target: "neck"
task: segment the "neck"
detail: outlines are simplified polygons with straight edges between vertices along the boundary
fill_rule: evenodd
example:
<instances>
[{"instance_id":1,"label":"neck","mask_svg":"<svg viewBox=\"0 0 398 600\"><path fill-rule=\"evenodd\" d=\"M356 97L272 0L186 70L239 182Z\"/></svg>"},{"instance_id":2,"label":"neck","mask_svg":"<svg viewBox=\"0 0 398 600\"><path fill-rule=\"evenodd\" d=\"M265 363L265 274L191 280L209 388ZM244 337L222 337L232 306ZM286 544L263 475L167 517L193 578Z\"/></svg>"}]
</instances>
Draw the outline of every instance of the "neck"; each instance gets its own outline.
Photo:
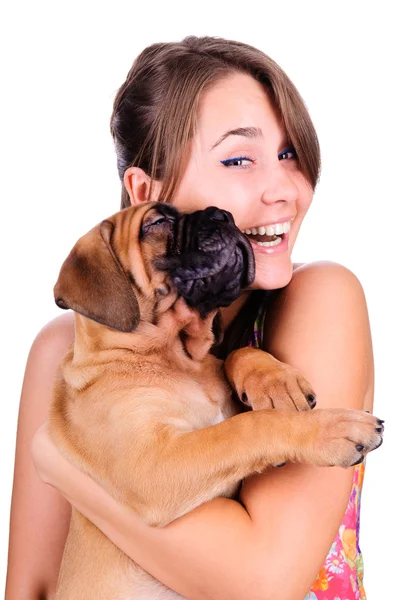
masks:
<instances>
[{"instance_id":1,"label":"neck","mask_svg":"<svg viewBox=\"0 0 398 600\"><path fill-rule=\"evenodd\" d=\"M95 321L75 312L75 358L78 358L78 354L84 356L93 353L116 348L123 348L130 349L134 344L134 333L120 332L109 328Z\"/></svg>"},{"instance_id":2,"label":"neck","mask_svg":"<svg viewBox=\"0 0 398 600\"><path fill-rule=\"evenodd\" d=\"M215 310L204 319L195 311L186 306L185 302L180 301L173 311L169 310L160 315L156 325L146 322L140 322L137 328L132 332L120 332L109 328L79 314L75 313L75 343L74 357L76 361L83 360L95 353L111 350L126 350L138 354L155 353L164 359L171 351L175 360L180 360L192 366L192 361L201 361L208 352L214 341L212 326Z\"/></svg>"},{"instance_id":3,"label":"neck","mask_svg":"<svg viewBox=\"0 0 398 600\"><path fill-rule=\"evenodd\" d=\"M250 295L250 291L244 291L233 303L227 307L221 309L220 314L221 312L221 319L224 332L240 311L248 299Z\"/></svg>"}]
</instances>

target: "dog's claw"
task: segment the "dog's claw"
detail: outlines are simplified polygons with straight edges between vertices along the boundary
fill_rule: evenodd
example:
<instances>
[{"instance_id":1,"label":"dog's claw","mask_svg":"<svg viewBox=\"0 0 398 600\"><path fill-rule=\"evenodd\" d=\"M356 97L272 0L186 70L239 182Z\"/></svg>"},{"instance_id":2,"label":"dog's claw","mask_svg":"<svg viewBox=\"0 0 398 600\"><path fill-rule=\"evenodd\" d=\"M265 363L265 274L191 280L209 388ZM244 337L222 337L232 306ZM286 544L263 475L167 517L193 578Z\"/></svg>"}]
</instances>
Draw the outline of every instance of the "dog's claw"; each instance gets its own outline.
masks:
<instances>
[{"instance_id":1,"label":"dog's claw","mask_svg":"<svg viewBox=\"0 0 398 600\"><path fill-rule=\"evenodd\" d=\"M307 395L307 399L308 405L309 405L311 409L315 408L317 401L316 402L316 398L313 394L309 394Z\"/></svg>"}]
</instances>

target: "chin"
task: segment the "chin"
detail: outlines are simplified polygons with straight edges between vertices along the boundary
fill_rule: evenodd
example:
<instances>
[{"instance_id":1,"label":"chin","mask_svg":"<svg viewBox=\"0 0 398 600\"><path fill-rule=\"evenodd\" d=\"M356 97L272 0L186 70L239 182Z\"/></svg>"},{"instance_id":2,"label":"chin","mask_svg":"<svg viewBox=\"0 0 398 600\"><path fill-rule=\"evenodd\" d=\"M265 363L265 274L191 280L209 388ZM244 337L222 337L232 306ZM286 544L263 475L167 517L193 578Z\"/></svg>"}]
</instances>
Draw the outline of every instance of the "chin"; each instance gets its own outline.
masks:
<instances>
[{"instance_id":1,"label":"chin","mask_svg":"<svg viewBox=\"0 0 398 600\"><path fill-rule=\"evenodd\" d=\"M271 267L270 266L261 268L259 264L256 270L255 280L251 286L251 289L256 289L271 290L280 289L288 285L292 279L293 271L293 266L290 260L288 264Z\"/></svg>"}]
</instances>

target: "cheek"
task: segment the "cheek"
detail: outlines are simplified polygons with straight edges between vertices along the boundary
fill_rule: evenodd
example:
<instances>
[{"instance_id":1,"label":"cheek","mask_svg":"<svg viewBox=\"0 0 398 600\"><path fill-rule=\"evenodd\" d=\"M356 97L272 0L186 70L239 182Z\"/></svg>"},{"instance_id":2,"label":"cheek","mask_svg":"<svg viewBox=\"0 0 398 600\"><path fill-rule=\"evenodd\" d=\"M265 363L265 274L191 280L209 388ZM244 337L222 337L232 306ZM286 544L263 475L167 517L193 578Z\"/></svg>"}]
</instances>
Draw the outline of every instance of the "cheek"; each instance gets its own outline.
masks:
<instances>
[{"instance_id":1,"label":"cheek","mask_svg":"<svg viewBox=\"0 0 398 600\"><path fill-rule=\"evenodd\" d=\"M212 202L208 202L202 195L196 192L194 193L185 192L185 190L179 190L178 194L174 198L172 203L180 212L185 213L189 213L204 209L207 207L212 205Z\"/></svg>"},{"instance_id":2,"label":"cheek","mask_svg":"<svg viewBox=\"0 0 398 600\"><path fill-rule=\"evenodd\" d=\"M298 211L303 218L309 209L311 205L313 198L314 191L309 183L301 176L297 182L298 192L298 196L297 205Z\"/></svg>"},{"instance_id":3,"label":"cheek","mask_svg":"<svg viewBox=\"0 0 398 600\"><path fill-rule=\"evenodd\" d=\"M308 211L312 203L313 195L311 194L312 195L307 194L307 195L301 197L298 204L298 211L302 217L303 218L304 218Z\"/></svg>"},{"instance_id":4,"label":"cheek","mask_svg":"<svg viewBox=\"0 0 398 600\"><path fill-rule=\"evenodd\" d=\"M289 245L291 254L295 243L301 227L303 221L312 203L314 193L312 188L304 178L300 178L300 179L297 185L298 191L296 203L297 217L296 215L295 223L292 228L290 237L290 241Z\"/></svg>"},{"instance_id":5,"label":"cheek","mask_svg":"<svg viewBox=\"0 0 398 600\"><path fill-rule=\"evenodd\" d=\"M191 212L213 206L227 210L232 213L236 222L239 223L244 216L249 205L252 195L248 186L231 177L230 183L219 173L204 176L199 173L191 173L187 172L184 177L175 195L172 203L175 207L183 212Z\"/></svg>"}]
</instances>

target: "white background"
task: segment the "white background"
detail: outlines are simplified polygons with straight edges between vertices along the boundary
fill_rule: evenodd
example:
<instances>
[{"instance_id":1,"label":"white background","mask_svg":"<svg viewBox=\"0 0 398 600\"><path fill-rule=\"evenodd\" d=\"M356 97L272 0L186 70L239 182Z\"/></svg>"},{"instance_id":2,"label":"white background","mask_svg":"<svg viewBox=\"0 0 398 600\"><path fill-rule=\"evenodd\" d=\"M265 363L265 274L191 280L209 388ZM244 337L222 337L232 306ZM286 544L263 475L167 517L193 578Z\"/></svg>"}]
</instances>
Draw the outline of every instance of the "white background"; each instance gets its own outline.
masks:
<instances>
[{"instance_id":1,"label":"white background","mask_svg":"<svg viewBox=\"0 0 398 600\"><path fill-rule=\"evenodd\" d=\"M396 229L397 209L397 76L396 26L391 2L308 2L189 2L179 5L168 2L58 2L8 0L0 16L1 71L0 113L1 165L1 273L2 357L0 439L1 447L0 588L5 578L8 535L8 525L18 405L25 361L34 336L47 321L61 312L53 303L52 290L60 265L77 238L98 222L118 210L120 189L109 128L112 101L135 56L149 43L180 39L189 34L207 34L233 38L260 47L283 67L303 95L318 132L322 149L323 171L312 208L303 227L293 256L296 261L327 259L339 262L353 270L362 282L367 297L374 342L376 369L375 413L387 421L384 446L369 457L364 485L361 540L365 563L365 586L370 600L392 598L397 558L392 546L398 532L393 489L396 471L395 444L397 437L397 303L395 294L397 275Z\"/></svg>"}]
</instances>

